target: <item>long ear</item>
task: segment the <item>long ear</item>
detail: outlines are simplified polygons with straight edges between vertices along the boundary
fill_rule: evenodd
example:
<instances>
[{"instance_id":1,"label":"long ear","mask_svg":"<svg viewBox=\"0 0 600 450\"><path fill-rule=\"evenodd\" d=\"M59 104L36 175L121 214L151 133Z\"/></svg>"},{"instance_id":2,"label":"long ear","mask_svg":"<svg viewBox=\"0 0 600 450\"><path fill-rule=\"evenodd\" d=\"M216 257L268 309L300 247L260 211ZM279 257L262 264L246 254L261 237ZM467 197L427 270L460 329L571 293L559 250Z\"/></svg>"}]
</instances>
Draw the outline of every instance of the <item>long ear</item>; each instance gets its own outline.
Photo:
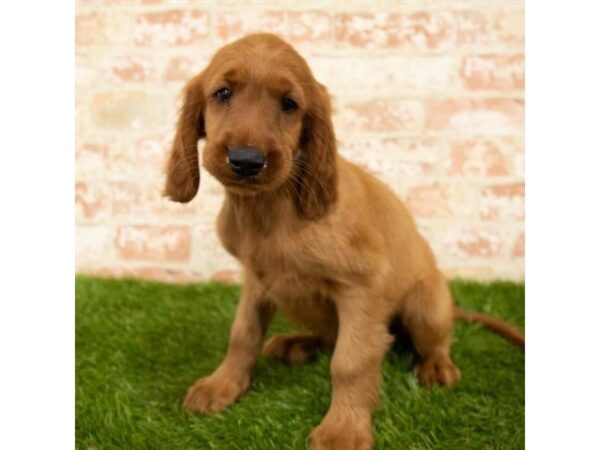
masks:
<instances>
[{"instance_id":1,"label":"long ear","mask_svg":"<svg viewBox=\"0 0 600 450\"><path fill-rule=\"evenodd\" d=\"M202 74L189 81L183 92L183 104L179 116L177 128L166 169L166 183L163 195L174 201L183 203L188 202L196 195L199 186L200 178L197 144L200 138L205 137L203 116L205 103L202 85Z\"/></svg>"},{"instance_id":2,"label":"long ear","mask_svg":"<svg viewBox=\"0 0 600 450\"><path fill-rule=\"evenodd\" d=\"M316 219L324 215L337 198L336 142L331 117L331 109L330 98L324 86L315 83L316 92L311 100L311 104L306 114L301 144L301 156L298 164L299 178L297 204L300 214L307 219Z\"/></svg>"}]
</instances>

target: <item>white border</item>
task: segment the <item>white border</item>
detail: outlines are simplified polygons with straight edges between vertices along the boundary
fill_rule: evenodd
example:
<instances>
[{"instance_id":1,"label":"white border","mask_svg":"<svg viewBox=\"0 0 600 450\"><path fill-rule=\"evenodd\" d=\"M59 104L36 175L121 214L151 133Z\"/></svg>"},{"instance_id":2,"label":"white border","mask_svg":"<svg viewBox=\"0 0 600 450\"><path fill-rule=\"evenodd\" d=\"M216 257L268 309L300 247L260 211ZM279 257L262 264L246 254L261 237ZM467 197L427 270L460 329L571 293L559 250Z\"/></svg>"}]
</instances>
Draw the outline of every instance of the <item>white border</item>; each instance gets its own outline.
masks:
<instances>
[{"instance_id":1,"label":"white border","mask_svg":"<svg viewBox=\"0 0 600 450\"><path fill-rule=\"evenodd\" d=\"M526 443L528 449L600 449L600 436L598 432L600 395L600 354L598 350L600 322L600 291L597 284L600 274L600 137L600 68L599 61L600 47L599 6L592 2L529 2L526 9L526 200L526 297L527 337L526 380Z\"/></svg>"},{"instance_id":2,"label":"white border","mask_svg":"<svg viewBox=\"0 0 600 450\"><path fill-rule=\"evenodd\" d=\"M0 247L2 266L2 290L0 302L0 407L2 411L0 449L68 449L74 446L74 129L74 2L27 1L3 3L0 19L0 54L2 58L0 73L0 115L2 148L0 152L0 197L1 212Z\"/></svg>"},{"instance_id":3,"label":"white border","mask_svg":"<svg viewBox=\"0 0 600 450\"><path fill-rule=\"evenodd\" d=\"M74 448L73 165L73 99L74 10L72 2L27 1L4 4L0 21L0 42L3 67L0 71L0 116L3 148L0 152L0 190L2 210L0 241L3 280L0 304L0 353L2 357L0 404L3 414L0 448ZM527 171L527 232L526 255L527 287L527 449L600 448L600 435L597 430L600 397L598 341L600 295L598 290L600 239L600 137L600 90L598 6L590 2L527 2L527 132L526 139Z\"/></svg>"}]
</instances>

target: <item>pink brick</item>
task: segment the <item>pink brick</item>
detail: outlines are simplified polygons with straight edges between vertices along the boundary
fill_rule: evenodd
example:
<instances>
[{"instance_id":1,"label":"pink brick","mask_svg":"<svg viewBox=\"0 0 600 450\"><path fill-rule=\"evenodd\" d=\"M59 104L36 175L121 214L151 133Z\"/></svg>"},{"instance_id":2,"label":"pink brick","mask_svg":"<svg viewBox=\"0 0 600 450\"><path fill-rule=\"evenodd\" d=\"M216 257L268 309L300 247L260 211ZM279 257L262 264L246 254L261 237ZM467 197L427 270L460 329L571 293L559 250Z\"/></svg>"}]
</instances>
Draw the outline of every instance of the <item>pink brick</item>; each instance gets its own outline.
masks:
<instances>
[{"instance_id":1,"label":"pink brick","mask_svg":"<svg viewBox=\"0 0 600 450\"><path fill-rule=\"evenodd\" d=\"M518 183L514 183L502 185L493 186L486 189L491 195L499 197L523 197L525 193L525 186L523 182Z\"/></svg>"},{"instance_id":2,"label":"pink brick","mask_svg":"<svg viewBox=\"0 0 600 450\"><path fill-rule=\"evenodd\" d=\"M143 184L126 181L119 181L103 182L109 185L111 196L111 213L113 217L137 217L141 214L147 214L159 219L172 217L178 219L184 218L191 220L198 217L199 207L207 200L203 198L200 202L194 201L183 204L170 201L162 195L165 179L163 167L153 169L153 177ZM134 169L129 169L129 175L135 169L147 176L152 174L150 166L137 164ZM216 214L214 207L209 214ZM197 197L204 197L204 192ZM129 163L133 165L135 161Z\"/></svg>"},{"instance_id":3,"label":"pink brick","mask_svg":"<svg viewBox=\"0 0 600 450\"><path fill-rule=\"evenodd\" d=\"M521 182L519 183L514 183L494 186L483 188L482 193L482 201L481 218L485 220L523 220L525 211L525 184Z\"/></svg>"},{"instance_id":4,"label":"pink brick","mask_svg":"<svg viewBox=\"0 0 600 450\"><path fill-rule=\"evenodd\" d=\"M287 19L289 22L289 31L286 37L288 38L290 42L297 45L302 44L329 44L332 38L332 18L328 13L317 11L307 11L297 12L291 11L287 13Z\"/></svg>"},{"instance_id":5,"label":"pink brick","mask_svg":"<svg viewBox=\"0 0 600 450\"><path fill-rule=\"evenodd\" d=\"M457 43L458 47L479 48L489 47L514 48L522 48L525 39L524 28L524 11L522 9L482 12L483 11L467 10L456 12L457 35Z\"/></svg>"},{"instance_id":6,"label":"pink brick","mask_svg":"<svg viewBox=\"0 0 600 450\"><path fill-rule=\"evenodd\" d=\"M503 238L497 232L484 229L472 228L474 229L466 229L462 230L458 233L452 233L452 237L445 242L445 252L458 258L462 259L476 257L492 258L501 256L503 249Z\"/></svg>"},{"instance_id":7,"label":"pink brick","mask_svg":"<svg viewBox=\"0 0 600 450\"><path fill-rule=\"evenodd\" d=\"M517 151L515 151L514 156L514 167L513 169L516 176L521 178L525 178L525 160L524 143L521 141L521 145L517 147Z\"/></svg>"},{"instance_id":8,"label":"pink brick","mask_svg":"<svg viewBox=\"0 0 600 450\"><path fill-rule=\"evenodd\" d=\"M207 38L209 33L209 16L206 11L196 10L175 10L147 13L138 15L136 19L135 34L135 42L137 45L150 46L164 46L187 45L201 42Z\"/></svg>"},{"instance_id":9,"label":"pink brick","mask_svg":"<svg viewBox=\"0 0 600 450\"><path fill-rule=\"evenodd\" d=\"M217 36L225 42L230 42L247 34L268 32L276 34L295 45L304 44L315 44L330 43L332 35L332 22L330 14L320 11L267 11L263 12L246 12L242 14L231 12L221 12L217 18Z\"/></svg>"},{"instance_id":10,"label":"pink brick","mask_svg":"<svg viewBox=\"0 0 600 450\"><path fill-rule=\"evenodd\" d=\"M177 56L170 59L165 70L163 77L164 81L186 81L190 79L194 74L192 68L193 64L194 64L192 59L188 57L182 56Z\"/></svg>"},{"instance_id":11,"label":"pink brick","mask_svg":"<svg viewBox=\"0 0 600 450\"><path fill-rule=\"evenodd\" d=\"M162 177L167 155L171 147L173 136L172 130L167 130L161 134L156 134L152 133L137 138L137 135L120 137L105 145L93 144L86 144L78 147L76 154L76 168L81 177L97 179L99 174L108 174L112 176L129 177L133 174L149 175L153 178Z\"/></svg>"},{"instance_id":12,"label":"pink brick","mask_svg":"<svg viewBox=\"0 0 600 450\"><path fill-rule=\"evenodd\" d=\"M154 55L147 55L132 52L126 53L121 52L117 53L108 52L98 55L80 50L76 55L76 77L78 90L82 93L84 89L89 92L94 90L98 84L105 84L113 86L131 83L154 81L158 81L158 71L159 63Z\"/></svg>"},{"instance_id":13,"label":"pink brick","mask_svg":"<svg viewBox=\"0 0 600 450\"><path fill-rule=\"evenodd\" d=\"M76 168L78 172L93 172L100 173L110 169L110 157L108 144L84 144L82 145L78 145L76 149Z\"/></svg>"},{"instance_id":14,"label":"pink brick","mask_svg":"<svg viewBox=\"0 0 600 450\"><path fill-rule=\"evenodd\" d=\"M77 46L99 45L106 44L109 40L107 35L106 22L107 18L97 13L87 14L77 15L75 19L75 41Z\"/></svg>"},{"instance_id":15,"label":"pink brick","mask_svg":"<svg viewBox=\"0 0 600 450\"><path fill-rule=\"evenodd\" d=\"M362 101L352 102L345 105L340 110L339 119L345 129L356 130L380 132L407 131L417 131L421 129L423 124L423 108L421 102L413 100L373 100L369 101Z\"/></svg>"},{"instance_id":16,"label":"pink brick","mask_svg":"<svg viewBox=\"0 0 600 450\"><path fill-rule=\"evenodd\" d=\"M202 70L215 49L250 32L273 31L298 47L319 80L328 87L336 103L335 121L340 153L375 174L403 198L421 227L431 227L430 241L445 272L455 276L491 279L522 276L526 237L521 227L524 215L524 165L523 139L524 39L522 1L488 2L485 7L468 1L456 5L371 8L354 5L350 7L264 5L258 9L222 5L214 7L202 0L79 0L76 20L77 110L76 184L77 270L104 276L142 278L176 283L206 280L240 283L242 275L217 242L213 221L223 199L222 185L205 175L197 199L183 206L160 197L164 182L164 162L171 144L176 110L175 97L183 83ZM192 245L191 234L203 238Z\"/></svg>"},{"instance_id":17,"label":"pink brick","mask_svg":"<svg viewBox=\"0 0 600 450\"><path fill-rule=\"evenodd\" d=\"M109 133L154 130L159 129L172 130L170 122L174 120L176 109L176 103L163 92L156 94L151 90L144 90L140 89L135 91L122 91L98 92L93 98L89 110L85 111L90 117L91 121L90 125L97 131L111 131Z\"/></svg>"},{"instance_id":18,"label":"pink brick","mask_svg":"<svg viewBox=\"0 0 600 450\"><path fill-rule=\"evenodd\" d=\"M419 230L431 245L442 267L456 266L468 261L470 265L477 259L486 260L489 262L481 265L492 265L497 262L504 261L508 262L512 246L516 237L515 233L506 227L494 225L485 226L476 224L460 224L457 220L438 223L420 221Z\"/></svg>"},{"instance_id":19,"label":"pink brick","mask_svg":"<svg viewBox=\"0 0 600 450\"><path fill-rule=\"evenodd\" d=\"M158 171L161 171L165 168L166 160L172 141L172 137L165 135L160 136L149 136L141 138L135 141L133 158L138 163L144 167Z\"/></svg>"},{"instance_id":20,"label":"pink brick","mask_svg":"<svg viewBox=\"0 0 600 450\"><path fill-rule=\"evenodd\" d=\"M148 5L156 5L166 2L163 0L77 0L77 2L86 5L104 5L108 6L125 5L129 6ZM166 0L167 1L171 0Z\"/></svg>"},{"instance_id":21,"label":"pink brick","mask_svg":"<svg viewBox=\"0 0 600 450\"><path fill-rule=\"evenodd\" d=\"M436 173L437 169L437 164L424 161L403 160L398 162L392 167L384 172L388 177L392 175L397 175L405 177L430 177Z\"/></svg>"},{"instance_id":22,"label":"pink brick","mask_svg":"<svg viewBox=\"0 0 600 450\"><path fill-rule=\"evenodd\" d=\"M383 12L378 14L364 13L343 13L336 16L335 27L335 33L336 41L339 45L366 48L401 48L423 50L437 50L451 47L453 43L454 29L454 19L450 13L440 12L418 12L411 14L403 14Z\"/></svg>"},{"instance_id":23,"label":"pink brick","mask_svg":"<svg viewBox=\"0 0 600 450\"><path fill-rule=\"evenodd\" d=\"M75 42L77 50L86 50L88 46L105 46L130 45L132 42L132 11L125 9L115 8L108 4L100 8L96 8L96 12L81 11L78 4L77 7L75 21Z\"/></svg>"},{"instance_id":24,"label":"pink brick","mask_svg":"<svg viewBox=\"0 0 600 450\"><path fill-rule=\"evenodd\" d=\"M93 225L77 226L75 238L76 244L76 265L78 272L86 267L90 267L104 261L109 261L112 257L113 251L114 230L108 225L101 224L99 225Z\"/></svg>"},{"instance_id":25,"label":"pink brick","mask_svg":"<svg viewBox=\"0 0 600 450\"><path fill-rule=\"evenodd\" d=\"M339 145L338 149L341 154L352 162L361 166L370 172L383 178L412 177L425 177L437 174L439 167L439 163L445 155L443 143L439 140L387 137L370 136L361 139L351 138L346 138L342 135L339 139Z\"/></svg>"},{"instance_id":26,"label":"pink brick","mask_svg":"<svg viewBox=\"0 0 600 450\"><path fill-rule=\"evenodd\" d=\"M171 217L180 220L184 218L191 221L197 219L199 211L203 203L207 201L203 192L199 193L196 198L197 201L193 201L184 204L171 201L163 197L162 193L164 186L164 181L160 179L157 186L148 194L149 198L148 200L151 212L157 217ZM220 200L215 207L209 210L211 217L216 215L221 204Z\"/></svg>"},{"instance_id":27,"label":"pink brick","mask_svg":"<svg viewBox=\"0 0 600 450\"><path fill-rule=\"evenodd\" d=\"M111 217L120 216L142 212L145 208L144 199L144 192L141 187L134 183L123 181L81 181L76 183L76 217L80 220L103 220Z\"/></svg>"},{"instance_id":28,"label":"pink brick","mask_svg":"<svg viewBox=\"0 0 600 450\"><path fill-rule=\"evenodd\" d=\"M327 55L319 56L309 55L308 61L317 79L336 92L351 92L360 90L361 94L372 93L376 95L387 96L391 93L397 94L401 93L413 95L417 90L429 95L435 92L442 92L459 87L458 77L459 65L454 58L447 56L412 56L382 55L374 58L367 55L362 56L352 55Z\"/></svg>"},{"instance_id":29,"label":"pink brick","mask_svg":"<svg viewBox=\"0 0 600 450\"><path fill-rule=\"evenodd\" d=\"M83 270L79 272L86 275L103 278L131 278L179 284L184 284L204 281L205 277L191 270L181 269L175 269L153 266L137 267L100 266L96 267L87 267Z\"/></svg>"},{"instance_id":30,"label":"pink brick","mask_svg":"<svg viewBox=\"0 0 600 450\"><path fill-rule=\"evenodd\" d=\"M493 141L482 139L472 139L468 140L456 140L451 143L451 149L450 158L447 162L447 167L446 174L453 176L484 176L493 177L509 175L511 172L510 158L502 152L498 145Z\"/></svg>"},{"instance_id":31,"label":"pink brick","mask_svg":"<svg viewBox=\"0 0 600 450\"><path fill-rule=\"evenodd\" d=\"M282 11L268 11L264 12L250 12L242 14L235 12L223 12L218 14L217 19L217 34L219 38L226 42L230 42L250 33L263 32L273 33L285 38L289 33L289 24L287 18L286 13Z\"/></svg>"},{"instance_id":32,"label":"pink brick","mask_svg":"<svg viewBox=\"0 0 600 450\"><path fill-rule=\"evenodd\" d=\"M112 198L112 212L113 216L117 216L130 215L143 212L146 208L145 201L145 193L144 189L135 183L124 181L120 181L116 182L111 182Z\"/></svg>"},{"instance_id":33,"label":"pink brick","mask_svg":"<svg viewBox=\"0 0 600 450\"><path fill-rule=\"evenodd\" d=\"M76 88L80 93L84 89L90 88L93 84L97 77L97 71L94 63L98 60L94 58L87 52L76 49L75 56L75 78Z\"/></svg>"},{"instance_id":34,"label":"pink brick","mask_svg":"<svg viewBox=\"0 0 600 450\"><path fill-rule=\"evenodd\" d=\"M136 82L151 81L156 78L156 62L150 58L131 55L120 55L107 61L105 68L109 79L120 82Z\"/></svg>"},{"instance_id":35,"label":"pink brick","mask_svg":"<svg viewBox=\"0 0 600 450\"><path fill-rule=\"evenodd\" d=\"M461 69L461 79L465 88L473 90L524 90L524 55L520 54L518 55L473 55L463 58Z\"/></svg>"},{"instance_id":36,"label":"pink brick","mask_svg":"<svg viewBox=\"0 0 600 450\"><path fill-rule=\"evenodd\" d=\"M493 99L461 99L433 100L428 103L426 125L430 130L445 131L452 131L471 134L476 133L499 134L522 134L524 125L524 103L518 100L491 98Z\"/></svg>"},{"instance_id":37,"label":"pink brick","mask_svg":"<svg viewBox=\"0 0 600 450\"><path fill-rule=\"evenodd\" d=\"M93 183L77 182L75 186L76 218L81 219L86 219L93 220L106 218L110 216L111 206L111 193L109 187L104 183Z\"/></svg>"},{"instance_id":38,"label":"pink brick","mask_svg":"<svg viewBox=\"0 0 600 450\"><path fill-rule=\"evenodd\" d=\"M525 42L525 20L524 11L523 8L511 11L503 11L499 12L493 16L493 29L497 34L499 42L500 42L506 45L519 46L523 46Z\"/></svg>"},{"instance_id":39,"label":"pink brick","mask_svg":"<svg viewBox=\"0 0 600 450\"><path fill-rule=\"evenodd\" d=\"M521 232L516 239L512 249L512 255L514 258L523 257L525 254L525 236L524 232Z\"/></svg>"},{"instance_id":40,"label":"pink brick","mask_svg":"<svg viewBox=\"0 0 600 450\"><path fill-rule=\"evenodd\" d=\"M224 269L213 273L210 278L211 281L224 284L238 284L242 283L243 279L243 273L238 270L230 270Z\"/></svg>"},{"instance_id":41,"label":"pink brick","mask_svg":"<svg viewBox=\"0 0 600 450\"><path fill-rule=\"evenodd\" d=\"M201 72L209 63L209 58L204 55L199 55L191 53L193 54L177 55L170 58L163 73L163 80L168 81L187 82L192 77Z\"/></svg>"},{"instance_id":42,"label":"pink brick","mask_svg":"<svg viewBox=\"0 0 600 450\"><path fill-rule=\"evenodd\" d=\"M449 204L449 195L447 189L438 183L414 187L409 190L406 200L406 205L412 214L417 218L448 217L451 213L451 208Z\"/></svg>"},{"instance_id":43,"label":"pink brick","mask_svg":"<svg viewBox=\"0 0 600 450\"><path fill-rule=\"evenodd\" d=\"M149 225L126 225L118 227L115 243L117 253L120 258L126 260L171 261L179 261L184 262L188 260L190 256L191 246L191 235L189 227L184 225L155 226Z\"/></svg>"}]
</instances>

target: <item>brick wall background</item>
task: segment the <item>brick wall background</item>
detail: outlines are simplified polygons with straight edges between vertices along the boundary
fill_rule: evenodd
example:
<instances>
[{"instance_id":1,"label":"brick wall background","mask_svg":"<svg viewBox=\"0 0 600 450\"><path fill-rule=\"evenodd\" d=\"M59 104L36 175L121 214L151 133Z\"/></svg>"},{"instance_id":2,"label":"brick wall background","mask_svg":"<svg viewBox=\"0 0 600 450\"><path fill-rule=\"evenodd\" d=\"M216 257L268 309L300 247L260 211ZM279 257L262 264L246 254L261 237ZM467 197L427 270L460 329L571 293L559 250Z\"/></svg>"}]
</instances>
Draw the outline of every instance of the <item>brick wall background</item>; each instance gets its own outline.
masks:
<instances>
[{"instance_id":1,"label":"brick wall background","mask_svg":"<svg viewBox=\"0 0 600 450\"><path fill-rule=\"evenodd\" d=\"M448 277L522 279L524 274L524 6L519 0L499 1L277 1L78 0L76 9L76 269L83 273L150 278L169 281L237 280L239 266L219 245L213 225L223 196L220 185L203 170L199 195L188 205L177 205L161 198L163 163L172 138L180 91L185 81L204 68L215 49L252 31L272 31L284 37L307 59L316 76L332 93L336 110L334 120L341 153L381 177L407 203Z\"/></svg>"}]
</instances>

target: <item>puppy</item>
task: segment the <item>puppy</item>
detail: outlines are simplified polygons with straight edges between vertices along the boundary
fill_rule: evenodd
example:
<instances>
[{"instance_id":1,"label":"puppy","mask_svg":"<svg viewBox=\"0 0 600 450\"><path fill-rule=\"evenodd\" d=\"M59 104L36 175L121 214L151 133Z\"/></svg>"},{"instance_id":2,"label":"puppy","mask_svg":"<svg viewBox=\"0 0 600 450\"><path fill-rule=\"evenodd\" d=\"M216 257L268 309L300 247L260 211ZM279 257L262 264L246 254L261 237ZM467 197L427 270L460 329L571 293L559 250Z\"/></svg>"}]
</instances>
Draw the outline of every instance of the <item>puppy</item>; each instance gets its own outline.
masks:
<instances>
[{"instance_id":1,"label":"puppy","mask_svg":"<svg viewBox=\"0 0 600 450\"><path fill-rule=\"evenodd\" d=\"M477 320L523 347L525 338L513 327L497 319L456 309L445 280L438 268L431 250L400 200L379 180L337 154L329 97L325 87L316 81L305 61L291 46L272 34L255 34L239 40L219 50L205 70L188 82L167 169L165 195L173 201L188 202L196 195L200 178L197 142L206 138L202 165L225 186L226 196L217 221L218 235L226 250L237 258L245 268L245 277L225 359L212 375L199 379L188 391L184 404L189 411L205 414L220 411L235 402L250 387L251 373L262 351L267 356L294 363L308 360L317 350L326 347L334 348L331 364L332 394L330 409L310 437L310 449L372 449L371 414L377 402L380 382L380 366L394 338L390 331L397 324L407 331L421 360L414 370L422 384L452 385L461 377L449 354L454 318ZM310 332L276 335L263 344L263 338L276 309Z\"/></svg>"}]
</instances>

